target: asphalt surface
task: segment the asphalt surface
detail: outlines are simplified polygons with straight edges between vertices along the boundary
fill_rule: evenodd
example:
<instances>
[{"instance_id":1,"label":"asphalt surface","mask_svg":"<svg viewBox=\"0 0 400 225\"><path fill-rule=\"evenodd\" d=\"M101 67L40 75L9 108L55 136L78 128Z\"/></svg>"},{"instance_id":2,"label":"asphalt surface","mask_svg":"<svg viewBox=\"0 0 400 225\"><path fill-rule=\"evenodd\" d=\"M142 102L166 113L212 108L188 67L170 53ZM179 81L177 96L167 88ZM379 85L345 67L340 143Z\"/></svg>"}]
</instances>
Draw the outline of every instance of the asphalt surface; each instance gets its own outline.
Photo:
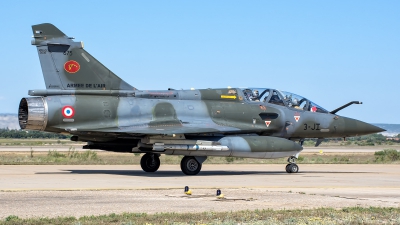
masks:
<instances>
[{"instance_id":1,"label":"asphalt surface","mask_svg":"<svg viewBox=\"0 0 400 225\"><path fill-rule=\"evenodd\" d=\"M180 170L179 165L161 165L160 170L155 173L144 173L138 165L58 165L0 166L0 201L2 205L0 212L0 219L14 214L21 217L44 216L77 216L129 212L155 213L160 212L187 212L224 211L271 208L276 209L331 207L337 208L355 206L364 206L400 207L400 165L357 165L349 164L299 165L301 171L296 174L287 174L284 170L284 165L204 165L202 171L196 176L185 176ZM219 200L214 196L218 187L227 198ZM189 186L194 193L187 197L183 192L185 186Z\"/></svg>"}]
</instances>

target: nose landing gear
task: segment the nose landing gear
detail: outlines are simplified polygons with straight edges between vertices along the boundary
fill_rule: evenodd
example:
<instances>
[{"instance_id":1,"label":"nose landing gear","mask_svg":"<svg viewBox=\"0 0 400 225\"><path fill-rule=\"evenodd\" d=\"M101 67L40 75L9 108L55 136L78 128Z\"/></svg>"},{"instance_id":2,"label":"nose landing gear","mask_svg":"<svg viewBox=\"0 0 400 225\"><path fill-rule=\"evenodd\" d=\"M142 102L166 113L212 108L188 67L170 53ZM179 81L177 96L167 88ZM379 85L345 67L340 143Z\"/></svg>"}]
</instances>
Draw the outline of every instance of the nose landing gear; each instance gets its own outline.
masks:
<instances>
[{"instance_id":1,"label":"nose landing gear","mask_svg":"<svg viewBox=\"0 0 400 225\"><path fill-rule=\"evenodd\" d=\"M287 161L288 161L289 164L286 165L286 169L285 167L287 173L297 173L299 171L299 167L298 166L295 162L297 158L294 156L290 156Z\"/></svg>"}]
</instances>

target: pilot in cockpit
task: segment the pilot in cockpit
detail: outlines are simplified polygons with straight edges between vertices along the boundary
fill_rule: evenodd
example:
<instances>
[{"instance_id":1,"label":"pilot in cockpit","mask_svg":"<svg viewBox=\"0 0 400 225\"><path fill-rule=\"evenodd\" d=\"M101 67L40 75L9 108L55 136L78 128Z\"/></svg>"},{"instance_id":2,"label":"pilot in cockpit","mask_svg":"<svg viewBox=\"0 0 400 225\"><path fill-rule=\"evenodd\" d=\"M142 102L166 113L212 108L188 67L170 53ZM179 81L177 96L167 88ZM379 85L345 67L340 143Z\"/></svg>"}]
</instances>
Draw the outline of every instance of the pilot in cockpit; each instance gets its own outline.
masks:
<instances>
[{"instance_id":1,"label":"pilot in cockpit","mask_svg":"<svg viewBox=\"0 0 400 225\"><path fill-rule=\"evenodd\" d=\"M300 105L300 104L297 98L293 98L291 101L292 105L292 107L297 109L301 109L299 105Z\"/></svg>"},{"instance_id":2,"label":"pilot in cockpit","mask_svg":"<svg viewBox=\"0 0 400 225\"><path fill-rule=\"evenodd\" d=\"M250 96L250 100L253 101L259 101L259 94L258 90L254 90L252 96Z\"/></svg>"}]
</instances>

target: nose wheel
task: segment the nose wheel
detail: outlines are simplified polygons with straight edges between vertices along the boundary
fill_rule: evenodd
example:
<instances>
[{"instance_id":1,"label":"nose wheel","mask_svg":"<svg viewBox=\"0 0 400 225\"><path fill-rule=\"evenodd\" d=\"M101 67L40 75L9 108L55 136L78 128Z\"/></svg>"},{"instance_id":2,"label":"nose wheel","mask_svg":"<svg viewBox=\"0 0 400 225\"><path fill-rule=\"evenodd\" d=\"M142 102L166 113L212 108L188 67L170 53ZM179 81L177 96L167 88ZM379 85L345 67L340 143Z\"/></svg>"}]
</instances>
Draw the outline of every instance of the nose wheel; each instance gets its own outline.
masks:
<instances>
[{"instance_id":1,"label":"nose wheel","mask_svg":"<svg viewBox=\"0 0 400 225\"><path fill-rule=\"evenodd\" d=\"M287 164L286 167L286 172L289 173L297 173L299 169L298 165L294 163L290 163L292 164Z\"/></svg>"},{"instance_id":2,"label":"nose wheel","mask_svg":"<svg viewBox=\"0 0 400 225\"><path fill-rule=\"evenodd\" d=\"M287 173L298 173L299 169L298 165L295 162L297 158L294 156L290 156L287 161L288 161L289 164L287 164L285 169Z\"/></svg>"}]
</instances>

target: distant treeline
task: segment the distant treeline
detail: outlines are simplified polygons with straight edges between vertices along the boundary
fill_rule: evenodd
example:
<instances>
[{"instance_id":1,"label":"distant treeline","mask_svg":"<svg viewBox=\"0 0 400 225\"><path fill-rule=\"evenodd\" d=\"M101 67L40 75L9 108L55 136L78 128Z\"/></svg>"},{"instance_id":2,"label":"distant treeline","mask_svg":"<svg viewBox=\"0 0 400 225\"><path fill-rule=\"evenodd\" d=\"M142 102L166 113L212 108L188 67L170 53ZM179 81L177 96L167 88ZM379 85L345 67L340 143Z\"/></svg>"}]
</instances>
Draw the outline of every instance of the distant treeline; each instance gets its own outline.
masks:
<instances>
[{"instance_id":1,"label":"distant treeline","mask_svg":"<svg viewBox=\"0 0 400 225\"><path fill-rule=\"evenodd\" d=\"M400 134L394 137L387 137L383 135L378 133L379 134L373 134L361 136L354 137L350 137L346 139L346 143L347 145L352 144L356 144L360 146L377 145L375 144L380 145L384 144L385 145L389 145L397 143L400 143L399 138L400 138Z\"/></svg>"},{"instance_id":2,"label":"distant treeline","mask_svg":"<svg viewBox=\"0 0 400 225\"><path fill-rule=\"evenodd\" d=\"M392 137L388 137L383 135L379 133L375 134L373 134L365 135L361 136L351 137L346 138L347 141L368 141L375 142L380 141L395 140L396 138L400 138L400 134L399 134L396 136ZM326 139L329 140L342 140L342 138L332 138L330 139Z\"/></svg>"},{"instance_id":3,"label":"distant treeline","mask_svg":"<svg viewBox=\"0 0 400 225\"><path fill-rule=\"evenodd\" d=\"M0 138L11 138L20 139L18 138L25 139L31 138L46 139L69 139L72 135L68 135L53 133L38 131L28 131L9 129L0 129Z\"/></svg>"},{"instance_id":4,"label":"distant treeline","mask_svg":"<svg viewBox=\"0 0 400 225\"><path fill-rule=\"evenodd\" d=\"M333 142L343 141L343 146L344 145L356 145L363 146L384 145L391 145L396 143L400 143L400 133L396 136L392 137L388 137L378 133L379 134L362 135L364 136L348 137L344 142L342 138L327 138L322 141L325 142ZM306 144L309 145L313 144L317 140L315 139L306 139Z\"/></svg>"}]
</instances>

